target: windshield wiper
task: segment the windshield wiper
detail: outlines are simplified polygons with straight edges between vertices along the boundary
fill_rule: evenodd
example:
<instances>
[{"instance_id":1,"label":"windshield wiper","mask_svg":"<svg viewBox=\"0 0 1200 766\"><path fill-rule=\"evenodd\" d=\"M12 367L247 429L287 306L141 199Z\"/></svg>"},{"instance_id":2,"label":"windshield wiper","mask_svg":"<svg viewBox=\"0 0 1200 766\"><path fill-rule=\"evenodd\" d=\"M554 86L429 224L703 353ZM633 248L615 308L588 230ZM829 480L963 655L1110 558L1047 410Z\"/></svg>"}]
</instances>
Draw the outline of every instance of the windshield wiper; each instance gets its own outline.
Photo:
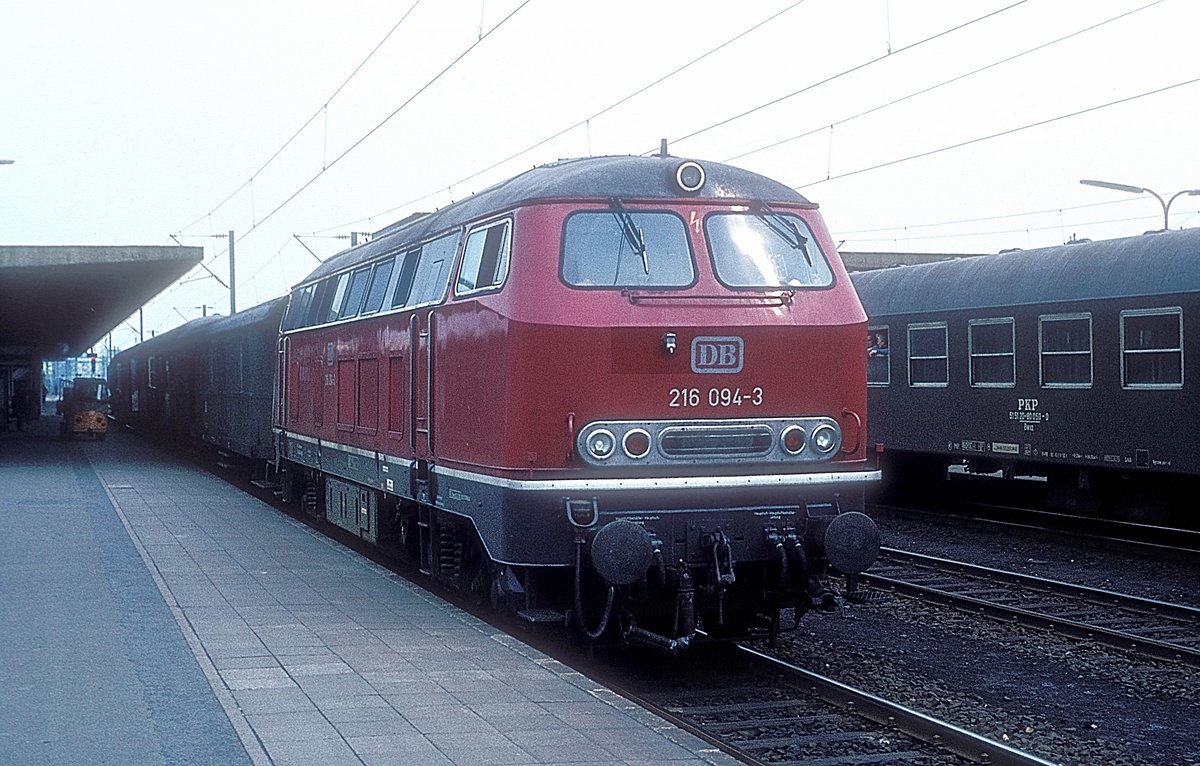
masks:
<instances>
[{"instance_id":1,"label":"windshield wiper","mask_svg":"<svg viewBox=\"0 0 1200 766\"><path fill-rule=\"evenodd\" d=\"M625 208L620 199L614 196L610 198L610 206L626 240L635 253L639 254L642 260L644 274L650 274L648 259L648 254L642 230L636 226L632 216Z\"/></svg>"},{"instance_id":2,"label":"windshield wiper","mask_svg":"<svg viewBox=\"0 0 1200 766\"><path fill-rule=\"evenodd\" d=\"M801 251L809 267L813 267L813 260L808 247L808 239L802 235L792 220L776 211L764 202L757 202L755 214L762 222L793 249Z\"/></svg>"}]
</instances>

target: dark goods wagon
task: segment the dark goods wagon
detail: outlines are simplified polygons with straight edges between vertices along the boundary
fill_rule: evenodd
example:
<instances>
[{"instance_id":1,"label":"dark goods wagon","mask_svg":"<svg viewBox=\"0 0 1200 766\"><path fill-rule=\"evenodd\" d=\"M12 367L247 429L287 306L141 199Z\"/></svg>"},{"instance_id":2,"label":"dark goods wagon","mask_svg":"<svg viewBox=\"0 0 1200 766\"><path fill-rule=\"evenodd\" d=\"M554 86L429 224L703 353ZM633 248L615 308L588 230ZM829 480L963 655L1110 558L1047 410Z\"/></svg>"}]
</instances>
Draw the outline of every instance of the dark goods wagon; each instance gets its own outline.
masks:
<instances>
[{"instance_id":1,"label":"dark goods wagon","mask_svg":"<svg viewBox=\"0 0 1200 766\"><path fill-rule=\"evenodd\" d=\"M140 430L182 440L210 445L253 460L274 460L275 450L272 428L272 408L279 325L288 300L284 297L245 310L230 317L216 316L199 319L148 340L115 356L109 370L113 414L122 422Z\"/></svg>"},{"instance_id":2,"label":"dark goods wagon","mask_svg":"<svg viewBox=\"0 0 1200 766\"><path fill-rule=\"evenodd\" d=\"M1200 361L1195 345L1200 333L1200 229L1008 253L856 274L854 282L869 316L870 443L881 458L887 487L912 494L945 480L948 470L1042 481L1047 502L1054 508L1192 524L1190 505L1200 472L1195 404Z\"/></svg>"}]
</instances>

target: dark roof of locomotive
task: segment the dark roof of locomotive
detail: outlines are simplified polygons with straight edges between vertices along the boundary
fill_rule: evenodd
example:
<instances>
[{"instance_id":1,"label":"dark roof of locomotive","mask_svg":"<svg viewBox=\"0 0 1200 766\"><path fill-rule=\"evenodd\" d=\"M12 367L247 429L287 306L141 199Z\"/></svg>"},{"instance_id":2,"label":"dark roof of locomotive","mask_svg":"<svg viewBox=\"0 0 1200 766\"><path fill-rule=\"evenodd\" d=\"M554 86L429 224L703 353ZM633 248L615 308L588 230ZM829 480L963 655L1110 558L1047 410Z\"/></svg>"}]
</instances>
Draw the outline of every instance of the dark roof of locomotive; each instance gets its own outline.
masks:
<instances>
[{"instance_id":1,"label":"dark roof of locomotive","mask_svg":"<svg viewBox=\"0 0 1200 766\"><path fill-rule=\"evenodd\" d=\"M1121 297L1164 295L1200 291L1200 228L1095 242L1068 245L853 273L852 280L869 317L932 313L959 310L1108 299Z\"/></svg>"},{"instance_id":2,"label":"dark roof of locomotive","mask_svg":"<svg viewBox=\"0 0 1200 766\"><path fill-rule=\"evenodd\" d=\"M136 350L139 354L161 352L203 338L207 338L224 333L242 330L266 322L277 332L288 299L286 295L270 300L239 312L231 316L211 316L195 319L168 331L154 336L116 355L115 359Z\"/></svg>"},{"instance_id":3,"label":"dark roof of locomotive","mask_svg":"<svg viewBox=\"0 0 1200 766\"><path fill-rule=\"evenodd\" d=\"M432 213L410 216L375 233L371 242L341 252L329 258L299 284L304 284L383 255L398 245L415 244L472 221L537 200L599 198L617 197L621 199L672 198L687 196L674 187L675 170L685 159L676 157L607 156L570 159L536 167ZM706 178L704 187L693 195L696 199L733 199L810 204L805 197L789 187L757 173L715 162L701 162Z\"/></svg>"}]
</instances>

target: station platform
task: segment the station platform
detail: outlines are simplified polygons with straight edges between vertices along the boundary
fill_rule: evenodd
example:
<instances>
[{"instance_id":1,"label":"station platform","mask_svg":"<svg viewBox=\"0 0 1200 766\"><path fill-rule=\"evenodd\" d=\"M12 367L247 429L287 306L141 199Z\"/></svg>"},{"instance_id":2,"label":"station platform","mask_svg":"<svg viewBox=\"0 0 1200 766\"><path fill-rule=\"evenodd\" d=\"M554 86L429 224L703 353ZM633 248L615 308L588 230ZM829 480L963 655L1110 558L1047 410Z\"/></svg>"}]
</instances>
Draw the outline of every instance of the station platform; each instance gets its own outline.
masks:
<instances>
[{"instance_id":1,"label":"station platform","mask_svg":"<svg viewBox=\"0 0 1200 766\"><path fill-rule=\"evenodd\" d=\"M375 765L470 764L640 766L651 764L734 764L732 758L571 669L465 613L199 468L158 452L136 435L115 430L101 443L63 440L50 402L47 414L18 431L0 431L0 764L64 764Z\"/></svg>"}]
</instances>

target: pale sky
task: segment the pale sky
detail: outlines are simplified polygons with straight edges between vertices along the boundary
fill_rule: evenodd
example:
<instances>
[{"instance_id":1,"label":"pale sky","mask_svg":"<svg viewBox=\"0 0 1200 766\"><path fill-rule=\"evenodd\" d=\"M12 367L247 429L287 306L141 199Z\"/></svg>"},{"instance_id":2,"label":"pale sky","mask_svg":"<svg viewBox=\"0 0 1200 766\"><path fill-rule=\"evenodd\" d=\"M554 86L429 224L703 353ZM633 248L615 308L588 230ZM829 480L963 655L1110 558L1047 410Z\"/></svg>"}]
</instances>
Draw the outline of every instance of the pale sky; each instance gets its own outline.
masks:
<instances>
[{"instance_id":1,"label":"pale sky","mask_svg":"<svg viewBox=\"0 0 1200 766\"><path fill-rule=\"evenodd\" d=\"M106 3L10 3L0 14L0 158L15 161L0 167L0 244L172 244L203 245L211 270L227 277L226 232L236 231L240 309L282 294L325 258L348 245L349 232L376 230L413 212L436 208L538 164L569 156L650 153L666 137L673 155L738 165L776 178L819 204L835 240L850 251L979 252L1133 235L1161 227L1162 208L1153 197L1082 186L1084 177L1150 188L1164 195L1200 186L1196 124L1200 115L1199 4L1193 0L769 0L715 1L425 0L275 3L217 0L184 6L147 0ZM229 310L226 289L200 269L146 306L145 331L164 331L202 313ZM1171 207L1171 228L1200 226L1200 197L1183 196ZM113 333L115 346L131 346L136 334L126 324Z\"/></svg>"}]
</instances>

